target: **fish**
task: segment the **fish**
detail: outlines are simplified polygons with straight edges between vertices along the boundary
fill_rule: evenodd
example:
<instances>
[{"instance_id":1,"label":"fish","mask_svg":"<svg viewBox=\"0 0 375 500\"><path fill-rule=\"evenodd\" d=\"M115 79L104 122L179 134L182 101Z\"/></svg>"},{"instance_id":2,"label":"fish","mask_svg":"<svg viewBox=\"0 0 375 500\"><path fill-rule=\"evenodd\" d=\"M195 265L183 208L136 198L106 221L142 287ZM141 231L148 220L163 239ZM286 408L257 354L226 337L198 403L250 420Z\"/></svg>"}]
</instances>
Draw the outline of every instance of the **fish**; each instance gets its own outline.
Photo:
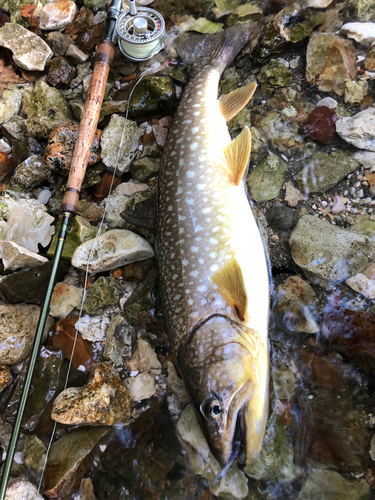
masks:
<instances>
[{"instance_id":1,"label":"fish","mask_svg":"<svg viewBox=\"0 0 375 500\"><path fill-rule=\"evenodd\" d=\"M156 230L156 250L159 266L161 294L168 335L179 369L192 399L211 450L218 461L224 466L235 459L246 466L260 455L268 414L269 351L268 344L268 326L270 290L267 260L261 236L249 203L245 180L251 145L250 129L246 126L233 141L229 134L227 124L250 100L256 88L256 82L242 87L218 99L218 88L221 75L250 38L250 26L235 26L216 34L183 36L175 38L174 47L190 72L190 79L183 92L168 133L159 176Z\"/></svg>"}]
</instances>

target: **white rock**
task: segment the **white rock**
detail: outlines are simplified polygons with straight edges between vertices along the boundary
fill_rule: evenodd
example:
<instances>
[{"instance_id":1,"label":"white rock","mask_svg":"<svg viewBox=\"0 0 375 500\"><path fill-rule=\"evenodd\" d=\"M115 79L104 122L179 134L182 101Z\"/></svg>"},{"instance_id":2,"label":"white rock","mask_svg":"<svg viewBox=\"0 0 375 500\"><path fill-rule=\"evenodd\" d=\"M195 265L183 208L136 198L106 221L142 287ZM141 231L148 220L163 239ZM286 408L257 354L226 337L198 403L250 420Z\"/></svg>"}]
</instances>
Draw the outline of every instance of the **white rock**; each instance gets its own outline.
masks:
<instances>
[{"instance_id":1,"label":"white rock","mask_svg":"<svg viewBox=\"0 0 375 500\"><path fill-rule=\"evenodd\" d=\"M43 7L41 12L39 25L41 29L46 30L57 30L61 29L65 27L73 21L76 10L76 5L74 1L68 0L54 0L56 1L47 4Z\"/></svg>"},{"instance_id":2,"label":"white rock","mask_svg":"<svg viewBox=\"0 0 375 500\"><path fill-rule=\"evenodd\" d=\"M353 154L354 159L357 161L367 169L369 169L374 172L375 170L375 152L365 151L361 151Z\"/></svg>"},{"instance_id":3,"label":"white rock","mask_svg":"<svg viewBox=\"0 0 375 500\"><path fill-rule=\"evenodd\" d=\"M104 128L101 138L101 142L102 154L101 158L104 164L111 169L117 168L117 176L128 171L132 160L134 159L141 141L140 139L143 134L143 130L139 129L136 122L127 119L114 113L111 117L110 123ZM121 148L119 147L123 136Z\"/></svg>"},{"instance_id":4,"label":"white rock","mask_svg":"<svg viewBox=\"0 0 375 500\"><path fill-rule=\"evenodd\" d=\"M375 151L375 107L370 107L367 109L362 111L351 117L344 117L339 119L336 123L336 131L345 141L361 149L367 149L365 150Z\"/></svg>"},{"instance_id":5,"label":"white rock","mask_svg":"<svg viewBox=\"0 0 375 500\"><path fill-rule=\"evenodd\" d=\"M325 8L329 6L333 1L334 0L306 0L305 4L304 2L304 7L307 8Z\"/></svg>"},{"instance_id":6,"label":"white rock","mask_svg":"<svg viewBox=\"0 0 375 500\"><path fill-rule=\"evenodd\" d=\"M30 199L22 199L15 201L8 196L3 196L0 202L0 213L3 219L0 223L0 240L11 241L33 252L38 253L38 243L44 247L48 245L55 230L55 227L50 225L54 222L54 217L49 215L45 206L41 204L36 200Z\"/></svg>"},{"instance_id":7,"label":"white rock","mask_svg":"<svg viewBox=\"0 0 375 500\"><path fill-rule=\"evenodd\" d=\"M0 139L0 152L8 154L10 154L12 150L12 148L4 139Z\"/></svg>"},{"instance_id":8,"label":"white rock","mask_svg":"<svg viewBox=\"0 0 375 500\"><path fill-rule=\"evenodd\" d=\"M48 259L24 248L11 241L0 241L0 257L3 261L4 269L12 271L19 269L28 268L30 269L45 263L48 262Z\"/></svg>"},{"instance_id":9,"label":"white rock","mask_svg":"<svg viewBox=\"0 0 375 500\"><path fill-rule=\"evenodd\" d=\"M10 484L7 488L6 493L6 500L43 500L43 498L38 492L36 487L24 478L20 477L10 482Z\"/></svg>"},{"instance_id":10,"label":"white rock","mask_svg":"<svg viewBox=\"0 0 375 500\"><path fill-rule=\"evenodd\" d=\"M9 120L12 116L17 114L20 110L22 102L23 89L14 85L13 84L12 89L10 85L6 90L4 90L0 99L0 125L5 122ZM6 147L5 141L3 141L0 146L2 148ZM10 152L11 148L7 151Z\"/></svg>"},{"instance_id":11,"label":"white rock","mask_svg":"<svg viewBox=\"0 0 375 500\"><path fill-rule=\"evenodd\" d=\"M154 379L147 373L141 373L135 377L131 377L127 378L124 382L130 394L131 399L136 402L145 399L152 397L156 392Z\"/></svg>"},{"instance_id":12,"label":"white rock","mask_svg":"<svg viewBox=\"0 0 375 500\"><path fill-rule=\"evenodd\" d=\"M120 214L125 210L127 202L130 200L130 197L122 194L114 190L108 197L103 200L103 204L105 207L105 220L109 228L114 229L123 229L126 227L126 223Z\"/></svg>"},{"instance_id":13,"label":"white rock","mask_svg":"<svg viewBox=\"0 0 375 500\"><path fill-rule=\"evenodd\" d=\"M135 352L131 360L127 363L129 368L133 371L137 371L142 373L145 372L155 376L161 373L162 366L155 352L147 341L141 338L140 338L138 342L137 350Z\"/></svg>"},{"instance_id":14,"label":"white rock","mask_svg":"<svg viewBox=\"0 0 375 500\"><path fill-rule=\"evenodd\" d=\"M305 198L303 194L303 193L296 188L291 181L286 182L285 200L289 206L294 207L298 205L299 201L303 201Z\"/></svg>"},{"instance_id":15,"label":"white rock","mask_svg":"<svg viewBox=\"0 0 375 500\"><path fill-rule=\"evenodd\" d=\"M51 197L52 196L52 192L48 189L42 189L38 196L38 202L44 205L46 205Z\"/></svg>"},{"instance_id":16,"label":"white rock","mask_svg":"<svg viewBox=\"0 0 375 500\"><path fill-rule=\"evenodd\" d=\"M154 252L150 244L143 238L128 230L114 229L99 236L96 241L92 239L81 244L75 251L72 257L71 262L73 266L79 269L85 269L88 265L88 271L93 274L117 268L133 262L145 260L154 256ZM95 253L89 261L92 246L95 241Z\"/></svg>"},{"instance_id":17,"label":"white rock","mask_svg":"<svg viewBox=\"0 0 375 500\"><path fill-rule=\"evenodd\" d=\"M330 97L325 97L318 102L316 106L318 107L321 106L325 106L329 108L330 109L334 109L336 108L338 104L336 100Z\"/></svg>"},{"instance_id":18,"label":"white rock","mask_svg":"<svg viewBox=\"0 0 375 500\"><path fill-rule=\"evenodd\" d=\"M351 22L345 24L341 27L340 32L344 34L349 38L351 38L365 46L370 47L375 39L375 23L369 22Z\"/></svg>"},{"instance_id":19,"label":"white rock","mask_svg":"<svg viewBox=\"0 0 375 500\"><path fill-rule=\"evenodd\" d=\"M49 46L39 36L16 23L5 23L3 27L0 30L0 46L10 49L13 53L13 59L16 64L25 70L34 71L43 71L47 60L51 58L53 54Z\"/></svg>"},{"instance_id":20,"label":"white rock","mask_svg":"<svg viewBox=\"0 0 375 500\"><path fill-rule=\"evenodd\" d=\"M371 264L363 273L359 273L345 281L353 290L354 290L361 294L365 297L371 300L375 299L375 264Z\"/></svg>"},{"instance_id":21,"label":"white rock","mask_svg":"<svg viewBox=\"0 0 375 500\"><path fill-rule=\"evenodd\" d=\"M104 316L92 317L87 315L83 317L75 323L75 327L81 334L83 338L89 341L94 342L100 342L105 339L107 330L110 323L110 319Z\"/></svg>"},{"instance_id":22,"label":"white rock","mask_svg":"<svg viewBox=\"0 0 375 500\"><path fill-rule=\"evenodd\" d=\"M71 44L67 49L65 56L69 57L76 63L82 63L86 61L89 57L90 56L86 54L77 47L75 45Z\"/></svg>"},{"instance_id":23,"label":"white rock","mask_svg":"<svg viewBox=\"0 0 375 500\"><path fill-rule=\"evenodd\" d=\"M298 67L300 59L300 56L298 56L290 60L289 64L291 69L296 69Z\"/></svg>"},{"instance_id":24,"label":"white rock","mask_svg":"<svg viewBox=\"0 0 375 500\"><path fill-rule=\"evenodd\" d=\"M62 283L57 283L54 289L51 300L51 307L50 312L51 316L56 318L63 319L76 307L80 306L82 299L82 295L83 289L61 282Z\"/></svg>"},{"instance_id":25,"label":"white rock","mask_svg":"<svg viewBox=\"0 0 375 500\"><path fill-rule=\"evenodd\" d=\"M129 181L120 184L116 187L115 191L121 193L119 194L125 195L130 197L138 192L146 191L150 187L146 184L135 181Z\"/></svg>"}]
</instances>

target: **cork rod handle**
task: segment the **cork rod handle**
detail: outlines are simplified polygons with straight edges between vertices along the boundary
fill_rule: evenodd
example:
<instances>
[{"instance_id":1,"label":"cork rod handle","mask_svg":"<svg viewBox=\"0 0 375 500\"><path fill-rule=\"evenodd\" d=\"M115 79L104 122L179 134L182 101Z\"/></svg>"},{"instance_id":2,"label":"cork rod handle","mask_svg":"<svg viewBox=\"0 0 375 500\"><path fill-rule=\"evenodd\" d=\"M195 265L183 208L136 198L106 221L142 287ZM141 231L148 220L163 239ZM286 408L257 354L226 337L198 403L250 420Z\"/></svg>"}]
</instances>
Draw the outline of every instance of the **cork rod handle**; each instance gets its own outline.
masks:
<instances>
[{"instance_id":1,"label":"cork rod handle","mask_svg":"<svg viewBox=\"0 0 375 500\"><path fill-rule=\"evenodd\" d=\"M112 41L106 39L98 46L94 68L87 95L77 138L73 154L69 176L66 190L60 210L61 214L67 212L76 215L81 187L83 182L87 166L94 137L97 127L110 67L115 53L115 47Z\"/></svg>"}]
</instances>

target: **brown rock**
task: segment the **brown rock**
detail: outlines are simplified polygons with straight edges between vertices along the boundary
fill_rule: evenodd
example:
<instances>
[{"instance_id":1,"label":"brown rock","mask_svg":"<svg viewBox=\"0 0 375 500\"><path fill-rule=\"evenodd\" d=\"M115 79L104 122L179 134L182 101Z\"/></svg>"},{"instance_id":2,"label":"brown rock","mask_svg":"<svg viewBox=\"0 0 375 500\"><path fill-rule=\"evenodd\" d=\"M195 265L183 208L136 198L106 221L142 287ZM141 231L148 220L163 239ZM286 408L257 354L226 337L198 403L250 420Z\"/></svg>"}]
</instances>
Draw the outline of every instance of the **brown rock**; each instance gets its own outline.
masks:
<instances>
[{"instance_id":1,"label":"brown rock","mask_svg":"<svg viewBox=\"0 0 375 500\"><path fill-rule=\"evenodd\" d=\"M73 42L72 38L67 34L63 34L59 31L51 32L47 34L46 39L47 43L50 47L55 57L56 56L63 56L68 48Z\"/></svg>"},{"instance_id":2,"label":"brown rock","mask_svg":"<svg viewBox=\"0 0 375 500\"><path fill-rule=\"evenodd\" d=\"M302 125L300 130L302 134L322 143L328 144L332 141L335 131L335 123L337 120L337 116L335 110L331 109L326 106L317 106L311 113L304 124Z\"/></svg>"},{"instance_id":3,"label":"brown rock","mask_svg":"<svg viewBox=\"0 0 375 500\"><path fill-rule=\"evenodd\" d=\"M75 35L81 31L91 27L93 23L94 16L91 10L83 7L75 18L64 30L64 34L71 35Z\"/></svg>"},{"instance_id":4,"label":"brown rock","mask_svg":"<svg viewBox=\"0 0 375 500\"><path fill-rule=\"evenodd\" d=\"M64 57L58 56L47 62L46 68L48 72L46 79L47 83L55 87L59 86L68 87L75 76L77 72L76 68L72 67Z\"/></svg>"},{"instance_id":5,"label":"brown rock","mask_svg":"<svg viewBox=\"0 0 375 500\"><path fill-rule=\"evenodd\" d=\"M102 41L104 35L105 23L106 22L102 22L93 26L93 27L85 30L77 35L75 42L76 46L85 53L90 55L93 51L96 45Z\"/></svg>"},{"instance_id":6,"label":"brown rock","mask_svg":"<svg viewBox=\"0 0 375 500\"><path fill-rule=\"evenodd\" d=\"M347 80L354 80L357 75L356 54L354 45L352 41L340 37L329 33L317 33L311 37L307 50L306 61L306 80L318 86L319 89L325 92L333 91L339 95L343 95L345 90L345 84Z\"/></svg>"},{"instance_id":7,"label":"brown rock","mask_svg":"<svg viewBox=\"0 0 375 500\"><path fill-rule=\"evenodd\" d=\"M11 374L10 369L6 366L0 366L0 393L7 387L11 380Z\"/></svg>"},{"instance_id":8,"label":"brown rock","mask_svg":"<svg viewBox=\"0 0 375 500\"><path fill-rule=\"evenodd\" d=\"M69 173L73 152L78 133L79 125L66 122L60 125L51 132L43 159L44 163L48 165L52 170L56 170L62 173ZM89 159L88 165L93 165L100 160L100 139L102 132L98 129L95 134L93 143Z\"/></svg>"},{"instance_id":9,"label":"brown rock","mask_svg":"<svg viewBox=\"0 0 375 500\"><path fill-rule=\"evenodd\" d=\"M49 339L49 343L63 351L67 359L71 359L72 351L76 336L76 342L73 355L72 364L76 368L83 366L87 372L90 370L94 363L93 356L93 348L91 343L83 339L80 333L76 331L74 325L78 320L79 316L75 316L63 319L56 323L55 334Z\"/></svg>"},{"instance_id":10,"label":"brown rock","mask_svg":"<svg viewBox=\"0 0 375 500\"><path fill-rule=\"evenodd\" d=\"M365 68L370 71L374 71L375 69L375 45L369 52L366 57L365 62Z\"/></svg>"},{"instance_id":11,"label":"brown rock","mask_svg":"<svg viewBox=\"0 0 375 500\"><path fill-rule=\"evenodd\" d=\"M103 362L96 365L92 368L88 382L83 388L79 387L74 387L64 390L55 400L51 416L53 420L63 424L72 425L91 425L95 426L104 425L112 425L120 421L127 421L131 416L132 410L130 396L119 376L117 371L107 362Z\"/></svg>"},{"instance_id":12,"label":"brown rock","mask_svg":"<svg viewBox=\"0 0 375 500\"><path fill-rule=\"evenodd\" d=\"M99 201L102 200L108 196L111 187L112 181L113 173L106 170L102 175L100 182L90 187L88 190L93 196L95 201ZM121 182L121 178L116 176L114 178L112 189L113 191Z\"/></svg>"}]
</instances>

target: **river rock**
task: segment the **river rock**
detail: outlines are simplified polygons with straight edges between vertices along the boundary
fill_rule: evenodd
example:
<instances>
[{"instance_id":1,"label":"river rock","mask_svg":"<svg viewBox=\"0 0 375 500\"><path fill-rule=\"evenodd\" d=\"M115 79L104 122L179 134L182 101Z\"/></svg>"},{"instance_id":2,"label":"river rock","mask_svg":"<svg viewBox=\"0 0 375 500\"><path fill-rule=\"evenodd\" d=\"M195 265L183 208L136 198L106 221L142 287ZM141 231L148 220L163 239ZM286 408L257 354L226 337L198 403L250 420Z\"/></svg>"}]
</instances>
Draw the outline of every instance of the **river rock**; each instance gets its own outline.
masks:
<instances>
[{"instance_id":1,"label":"river rock","mask_svg":"<svg viewBox=\"0 0 375 500\"><path fill-rule=\"evenodd\" d=\"M49 455L45 472L45 493L49 499L58 498L68 498L78 489L82 479L90 467L99 444L108 431L107 427L100 427L98 428L93 428L74 430L68 433L53 443Z\"/></svg>"},{"instance_id":2,"label":"river rock","mask_svg":"<svg viewBox=\"0 0 375 500\"><path fill-rule=\"evenodd\" d=\"M0 304L0 364L13 365L24 359L30 354L38 322L40 310L40 306L24 304L12 305ZM53 318L47 315L47 322L44 331L44 341L49 331L53 328L54 322Z\"/></svg>"},{"instance_id":3,"label":"river rock","mask_svg":"<svg viewBox=\"0 0 375 500\"><path fill-rule=\"evenodd\" d=\"M150 398L154 395L156 391L155 382L154 378L147 373L141 373L135 376L127 378L124 382L129 392L132 402L138 402Z\"/></svg>"},{"instance_id":4,"label":"river rock","mask_svg":"<svg viewBox=\"0 0 375 500\"><path fill-rule=\"evenodd\" d=\"M29 136L26 130L26 120L22 118L18 115L14 115L13 117L2 125L1 129L4 135L12 143L12 158L14 165L18 165L31 156L36 155L43 155L44 148L33 138Z\"/></svg>"},{"instance_id":5,"label":"river rock","mask_svg":"<svg viewBox=\"0 0 375 500\"><path fill-rule=\"evenodd\" d=\"M44 155L43 162L52 169L64 174L69 174L74 149L77 137L78 136L79 124L75 124L70 122L71 123L66 123L60 124L50 133L47 146ZM98 128L95 133L93 143L90 152L88 163L89 166L98 163L101 157L100 148L100 140L102 133Z\"/></svg>"},{"instance_id":6,"label":"river rock","mask_svg":"<svg viewBox=\"0 0 375 500\"><path fill-rule=\"evenodd\" d=\"M123 364L125 359L130 359L133 354L133 349L136 338L136 332L134 327L128 324L122 316L116 315L111 320L106 335L106 340L103 355L104 359L108 360L115 366L119 366Z\"/></svg>"},{"instance_id":7,"label":"river rock","mask_svg":"<svg viewBox=\"0 0 375 500\"><path fill-rule=\"evenodd\" d=\"M311 112L308 118L301 127L301 132L313 139L325 144L329 144L333 139L335 131L335 123L337 120L337 116L335 111L327 106L318 103L317 107Z\"/></svg>"},{"instance_id":8,"label":"river rock","mask_svg":"<svg viewBox=\"0 0 375 500\"><path fill-rule=\"evenodd\" d=\"M82 269L87 269L93 274L117 268L133 262L144 260L153 257L154 251L148 242L143 238L128 230L114 229L105 233L98 237L95 243L95 251L89 262L89 259L92 245L94 244L94 240L89 240L78 247L75 251L72 257L72 265L77 268Z\"/></svg>"},{"instance_id":9,"label":"river rock","mask_svg":"<svg viewBox=\"0 0 375 500\"><path fill-rule=\"evenodd\" d=\"M102 217L104 212L104 208L84 199L83 199L78 202L77 214L81 216L90 222L98 222Z\"/></svg>"},{"instance_id":10,"label":"river rock","mask_svg":"<svg viewBox=\"0 0 375 500\"><path fill-rule=\"evenodd\" d=\"M265 160L258 164L250 174L247 179L247 184L250 190L252 197L257 201L266 201L274 198L278 196L284 181L284 176L288 166L283 160L276 155L272 154Z\"/></svg>"},{"instance_id":11,"label":"river rock","mask_svg":"<svg viewBox=\"0 0 375 500\"><path fill-rule=\"evenodd\" d=\"M87 316L83 316L75 325L75 327L81 334L84 339L93 342L100 342L105 340L106 334L108 328L110 323L110 318L103 316L93 317Z\"/></svg>"},{"instance_id":12,"label":"river rock","mask_svg":"<svg viewBox=\"0 0 375 500\"><path fill-rule=\"evenodd\" d=\"M51 316L56 318L61 319L65 318L73 309L81 304L82 299L82 295L83 289L62 282L56 284L52 295L51 302L50 312Z\"/></svg>"},{"instance_id":13,"label":"river rock","mask_svg":"<svg viewBox=\"0 0 375 500\"><path fill-rule=\"evenodd\" d=\"M348 151L337 150L331 154L322 153L318 153L303 162L304 166L298 175L298 186L303 193L312 193L325 192L337 185L343 179L350 173L357 169L359 165Z\"/></svg>"},{"instance_id":14,"label":"river rock","mask_svg":"<svg viewBox=\"0 0 375 500\"><path fill-rule=\"evenodd\" d=\"M48 259L24 248L11 241L0 241L0 257L2 260L4 266L4 270L13 271L19 269L27 268L28 269L36 267L48 262Z\"/></svg>"},{"instance_id":15,"label":"river rock","mask_svg":"<svg viewBox=\"0 0 375 500\"><path fill-rule=\"evenodd\" d=\"M356 81L351 81L349 80L345 82L345 88L344 99L347 104L353 105L360 104L364 98L367 94L368 88L368 82L364 80Z\"/></svg>"},{"instance_id":16,"label":"river rock","mask_svg":"<svg viewBox=\"0 0 375 500\"><path fill-rule=\"evenodd\" d=\"M266 213L266 218L269 225L274 229L279 230L286 231L293 226L294 218L294 213L295 211L291 208L284 206L274 206L269 209Z\"/></svg>"},{"instance_id":17,"label":"river rock","mask_svg":"<svg viewBox=\"0 0 375 500\"><path fill-rule=\"evenodd\" d=\"M162 152L156 143L148 144L144 147L140 156L137 160L133 161L130 167L131 177L135 180L142 183L146 182L153 177L157 175L160 169Z\"/></svg>"},{"instance_id":18,"label":"river rock","mask_svg":"<svg viewBox=\"0 0 375 500\"><path fill-rule=\"evenodd\" d=\"M65 56L72 59L74 63L82 63L86 61L89 57L89 55L85 54L85 53L73 44L70 44L67 49L65 53Z\"/></svg>"},{"instance_id":19,"label":"river rock","mask_svg":"<svg viewBox=\"0 0 375 500\"><path fill-rule=\"evenodd\" d=\"M104 101L101 108L98 122L100 123L106 116L111 115L115 113L124 113L127 108L127 101L116 101L109 99ZM70 104L73 115L80 120L82 117L85 101L82 99L71 99ZM109 91L111 87L106 86L106 91L110 92Z\"/></svg>"},{"instance_id":20,"label":"river rock","mask_svg":"<svg viewBox=\"0 0 375 500\"><path fill-rule=\"evenodd\" d=\"M317 298L313 290L309 284L296 275L287 279L284 284L277 286L277 299L273 309L275 315L279 316L281 324L286 327L292 332L303 332L312 334L319 332L319 327L316 320L317 314L316 308L317 304Z\"/></svg>"},{"instance_id":21,"label":"river rock","mask_svg":"<svg viewBox=\"0 0 375 500\"><path fill-rule=\"evenodd\" d=\"M62 122L71 120L71 114L67 104L57 89L51 87L46 83L42 81L38 81L32 88L26 90L24 94L22 112L27 115L26 123L27 131L32 137L39 138L48 138L50 132L58 126Z\"/></svg>"},{"instance_id":22,"label":"river rock","mask_svg":"<svg viewBox=\"0 0 375 500\"><path fill-rule=\"evenodd\" d=\"M330 97L326 97L322 99L320 99L316 105L316 107L323 106L325 106L330 109L334 109L337 108L338 104L336 100Z\"/></svg>"},{"instance_id":23,"label":"river rock","mask_svg":"<svg viewBox=\"0 0 375 500\"><path fill-rule=\"evenodd\" d=\"M22 454L22 460L25 465L34 472L41 472L43 468L46 454L46 449L42 441L35 435L30 435L26 437Z\"/></svg>"},{"instance_id":24,"label":"river rock","mask_svg":"<svg viewBox=\"0 0 375 500\"><path fill-rule=\"evenodd\" d=\"M7 89L3 91L2 95L0 98L0 125L5 122L9 120L13 115L17 115L21 108L22 99L23 91L23 87L15 85L8 85Z\"/></svg>"},{"instance_id":25,"label":"river rock","mask_svg":"<svg viewBox=\"0 0 375 500\"><path fill-rule=\"evenodd\" d=\"M47 60L51 58L52 52L48 45L39 36L16 23L5 23L4 25L0 30L0 45L12 51L13 53L13 59L16 64L22 68L29 71L43 71L45 67Z\"/></svg>"},{"instance_id":26,"label":"river rock","mask_svg":"<svg viewBox=\"0 0 375 500\"><path fill-rule=\"evenodd\" d=\"M143 133L138 127L136 123L118 115L114 114L111 118L110 122L104 130L101 139L102 155L102 159L105 165L113 170L117 166L117 172L121 174L128 171L130 163L134 158L141 142L140 138L142 137ZM119 147L123 131L124 131L123 139L121 147Z\"/></svg>"},{"instance_id":27,"label":"river rock","mask_svg":"<svg viewBox=\"0 0 375 500\"><path fill-rule=\"evenodd\" d=\"M375 23L371 22L364 23L356 22L352 22L344 24L339 31L349 38L351 38L365 46L370 47L375 40Z\"/></svg>"},{"instance_id":28,"label":"river rock","mask_svg":"<svg viewBox=\"0 0 375 500\"><path fill-rule=\"evenodd\" d=\"M46 40L48 44L52 50L54 56L64 56L69 46L73 41L70 35L64 34L58 31L54 31L56 32L51 32L46 35Z\"/></svg>"},{"instance_id":29,"label":"river rock","mask_svg":"<svg viewBox=\"0 0 375 500\"><path fill-rule=\"evenodd\" d=\"M304 194L299 191L293 184L291 181L288 181L285 186L285 200L291 208L292 207L296 207L301 200L302 202L305 198Z\"/></svg>"},{"instance_id":30,"label":"river rock","mask_svg":"<svg viewBox=\"0 0 375 500\"><path fill-rule=\"evenodd\" d=\"M356 55L353 42L329 33L316 33L311 36L307 49L306 60L306 80L311 83L316 84L320 90L327 92L333 91L338 95L343 95L345 90L345 84L347 80L354 80L357 74Z\"/></svg>"},{"instance_id":31,"label":"river rock","mask_svg":"<svg viewBox=\"0 0 375 500\"><path fill-rule=\"evenodd\" d=\"M61 56L57 56L47 63L46 67L48 74L46 78L46 82L54 87L60 87L64 88L68 87L71 83L77 72L76 68L70 65L66 59Z\"/></svg>"},{"instance_id":32,"label":"river rock","mask_svg":"<svg viewBox=\"0 0 375 500\"><path fill-rule=\"evenodd\" d=\"M29 190L33 188L38 186L50 177L52 172L49 166L42 162L42 157L37 155L33 155L20 164L19 164L12 177L11 181L12 185L17 185L26 190Z\"/></svg>"},{"instance_id":33,"label":"river rock","mask_svg":"<svg viewBox=\"0 0 375 500\"><path fill-rule=\"evenodd\" d=\"M375 300L375 264L370 264L364 271L353 276L346 280L346 284L359 293L371 300Z\"/></svg>"},{"instance_id":34,"label":"river rock","mask_svg":"<svg viewBox=\"0 0 375 500\"><path fill-rule=\"evenodd\" d=\"M12 379L11 373L10 369L6 366L0 366L0 393L8 386Z\"/></svg>"},{"instance_id":35,"label":"river rock","mask_svg":"<svg viewBox=\"0 0 375 500\"><path fill-rule=\"evenodd\" d=\"M105 207L105 220L109 228L114 229L124 229L126 226L126 222L120 215L125 209L130 197L122 194L114 190L104 201Z\"/></svg>"},{"instance_id":36,"label":"river rock","mask_svg":"<svg viewBox=\"0 0 375 500\"><path fill-rule=\"evenodd\" d=\"M49 3L43 7L40 16L40 21L39 25L41 29L46 30L59 30L66 27L74 18L77 8L75 2L71 0L54 0L53 2Z\"/></svg>"},{"instance_id":37,"label":"river rock","mask_svg":"<svg viewBox=\"0 0 375 500\"><path fill-rule=\"evenodd\" d=\"M10 481L8 486L6 490L6 500L18 500L22 499L33 500L43 500L43 496L39 494L37 488L23 477L19 477Z\"/></svg>"},{"instance_id":38,"label":"river rock","mask_svg":"<svg viewBox=\"0 0 375 500\"><path fill-rule=\"evenodd\" d=\"M48 245L55 230L51 224L55 219L48 214L46 207L35 200L31 199L22 199L15 201L4 196L0 203L0 215L2 219L0 222L0 240L11 241L33 252L38 253L38 243L44 247Z\"/></svg>"},{"instance_id":39,"label":"river rock","mask_svg":"<svg viewBox=\"0 0 375 500\"><path fill-rule=\"evenodd\" d=\"M366 56L365 62L364 62L366 70L373 71L375 70L375 45L368 53Z\"/></svg>"},{"instance_id":40,"label":"river rock","mask_svg":"<svg viewBox=\"0 0 375 500\"><path fill-rule=\"evenodd\" d=\"M70 261L76 249L83 243L89 241L93 241L92 239L96 237L98 231L97 227L93 226L85 219L77 214L70 223L70 230L67 235L62 254L62 258ZM58 237L61 225L61 218L57 224L55 234L51 244L48 250L47 255L52 258L55 252L58 240Z\"/></svg>"},{"instance_id":41,"label":"river rock","mask_svg":"<svg viewBox=\"0 0 375 500\"><path fill-rule=\"evenodd\" d=\"M269 64L267 68L262 70L259 74L258 78L261 83L261 87L263 91L267 94L271 94L274 89L278 87L282 87L291 85L292 80L292 71L288 68L281 62L276 59L272 59Z\"/></svg>"},{"instance_id":42,"label":"river rock","mask_svg":"<svg viewBox=\"0 0 375 500\"><path fill-rule=\"evenodd\" d=\"M127 362L129 369L133 372L142 372L148 373L153 376L160 375L162 367L160 362L155 352L150 345L144 338L139 338L137 349L133 356L131 360Z\"/></svg>"},{"instance_id":43,"label":"river rock","mask_svg":"<svg viewBox=\"0 0 375 500\"><path fill-rule=\"evenodd\" d=\"M301 217L292 234L289 242L293 259L297 265L303 269L309 278L317 278L323 283L344 281L354 274L360 272L366 268L369 261L375 258L375 247L373 241L367 236L360 233L340 228L314 216L307 215Z\"/></svg>"},{"instance_id":44,"label":"river rock","mask_svg":"<svg viewBox=\"0 0 375 500\"><path fill-rule=\"evenodd\" d=\"M367 21L372 21L375 17L375 6L372 0L348 0L346 3L346 11L345 13L347 18L351 18L362 22Z\"/></svg>"},{"instance_id":45,"label":"river rock","mask_svg":"<svg viewBox=\"0 0 375 500\"><path fill-rule=\"evenodd\" d=\"M123 195L128 196L130 197L139 192L146 191L149 189L149 185L145 183L141 183L136 181L130 180L132 181L125 182L120 184L116 187L115 192L117 192Z\"/></svg>"},{"instance_id":46,"label":"river rock","mask_svg":"<svg viewBox=\"0 0 375 500\"><path fill-rule=\"evenodd\" d=\"M68 425L91 425L95 426L104 425L113 425L118 422L128 420L131 416L131 405L130 396L126 388L120 378L116 370L107 362L102 362L94 366L91 371L88 382L83 388L77 387L72 387L65 390L58 396L54 402L51 418L60 423Z\"/></svg>"},{"instance_id":47,"label":"river rock","mask_svg":"<svg viewBox=\"0 0 375 500\"><path fill-rule=\"evenodd\" d=\"M87 292L84 305L84 309L88 314L93 315L102 314L107 307L117 305L124 292L123 286L121 285L119 281L111 277L106 277L102 276L91 286Z\"/></svg>"},{"instance_id":48,"label":"river rock","mask_svg":"<svg viewBox=\"0 0 375 500\"><path fill-rule=\"evenodd\" d=\"M371 151L375 151L375 107L370 107L367 109L363 110L351 117L341 117L336 123L336 131L344 140L360 149L363 149Z\"/></svg>"},{"instance_id":49,"label":"river rock","mask_svg":"<svg viewBox=\"0 0 375 500\"><path fill-rule=\"evenodd\" d=\"M297 500L316 500L317 498L335 500L370 500L370 486L365 479L347 479L335 471L313 468L311 468L307 479L298 495Z\"/></svg>"},{"instance_id":50,"label":"river rock","mask_svg":"<svg viewBox=\"0 0 375 500\"><path fill-rule=\"evenodd\" d=\"M173 115L175 100L176 102L176 94L174 82L169 76L151 76L144 79L135 87L129 107L129 113L132 118L138 120L143 119L156 118Z\"/></svg>"}]
</instances>

